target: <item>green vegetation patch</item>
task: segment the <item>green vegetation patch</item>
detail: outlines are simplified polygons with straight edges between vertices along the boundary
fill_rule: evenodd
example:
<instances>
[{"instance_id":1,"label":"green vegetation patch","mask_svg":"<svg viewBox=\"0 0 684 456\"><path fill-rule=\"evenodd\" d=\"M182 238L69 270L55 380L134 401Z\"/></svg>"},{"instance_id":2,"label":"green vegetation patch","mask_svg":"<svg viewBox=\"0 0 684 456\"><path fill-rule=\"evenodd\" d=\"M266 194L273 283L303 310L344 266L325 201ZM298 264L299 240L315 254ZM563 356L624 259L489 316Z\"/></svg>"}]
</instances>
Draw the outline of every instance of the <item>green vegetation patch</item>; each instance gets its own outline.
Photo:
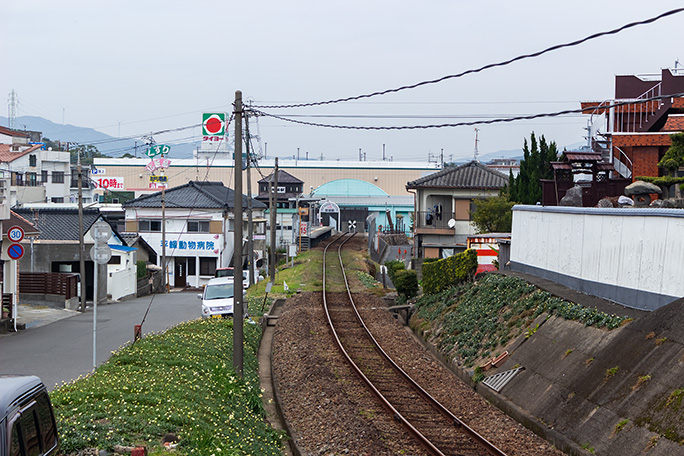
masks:
<instances>
[{"instance_id":1,"label":"green vegetation patch","mask_svg":"<svg viewBox=\"0 0 684 456\"><path fill-rule=\"evenodd\" d=\"M425 321L431 322L431 327L440 327L435 341L443 353L450 357L458 357L469 368L479 359L489 356L513 338L526 331L532 336L537 328L528 328L535 318L544 312L571 320L579 321L587 325L612 329L621 325L627 318L610 315L569 302L565 301L535 287L522 279L495 274L486 274L474 283L463 283L436 294L422 296L416 303L416 313L411 323L415 328L423 326Z\"/></svg>"},{"instance_id":2,"label":"green vegetation patch","mask_svg":"<svg viewBox=\"0 0 684 456\"><path fill-rule=\"evenodd\" d=\"M60 432L62 449L65 454L93 447L110 451L116 445L146 445L154 450L161 445L161 438L168 432L174 433L180 437L179 454L218 455L249 454L280 455L281 434L265 423L258 375L257 352L261 332L259 326L246 320L244 327L244 379L236 376L232 364L233 342L233 319L205 319L183 323L161 334L149 335L117 352L92 374L56 389L51 394Z\"/></svg>"}]
</instances>

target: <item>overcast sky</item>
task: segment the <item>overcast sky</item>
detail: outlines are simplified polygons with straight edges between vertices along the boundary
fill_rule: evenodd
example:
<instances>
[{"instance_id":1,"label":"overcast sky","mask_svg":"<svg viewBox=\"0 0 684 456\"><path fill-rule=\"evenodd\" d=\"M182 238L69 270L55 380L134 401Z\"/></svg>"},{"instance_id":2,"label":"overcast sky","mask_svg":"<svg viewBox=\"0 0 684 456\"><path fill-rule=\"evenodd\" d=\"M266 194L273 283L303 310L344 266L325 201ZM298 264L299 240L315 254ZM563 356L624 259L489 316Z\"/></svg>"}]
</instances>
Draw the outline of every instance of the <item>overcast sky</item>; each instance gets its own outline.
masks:
<instances>
[{"instance_id":1,"label":"overcast sky","mask_svg":"<svg viewBox=\"0 0 684 456\"><path fill-rule=\"evenodd\" d=\"M6 99L13 88L19 97L18 115L42 116L54 122L94 128L113 136L139 137L150 132L199 124L202 112L231 111L236 89L256 104L320 101L369 93L442 77L543 49L654 16L683 5L681 1L575 0L570 2L518 0L426 0L418 3L401 0L230 1L122 0L111 2L76 0L3 0L0 4L1 75L0 92ZM271 113L295 115L390 116L386 118L350 117L300 117L296 119L336 125L411 125L446 123L579 108L579 101L612 98L615 74L659 73L684 57L684 12L658 21L529 60L424 87L360 101L307 109L263 109ZM303 126L263 117L258 122L261 147L266 143L268 156L291 157L300 148L301 157L356 159L361 148L368 160L381 160L383 147L393 160L427 160L429 153L459 160L474 156L475 132L472 126L411 131L356 131ZM561 146L583 142L587 116L578 116L479 126L479 154L520 148L532 130ZM154 136L158 143L200 139L199 127L172 134Z\"/></svg>"}]
</instances>

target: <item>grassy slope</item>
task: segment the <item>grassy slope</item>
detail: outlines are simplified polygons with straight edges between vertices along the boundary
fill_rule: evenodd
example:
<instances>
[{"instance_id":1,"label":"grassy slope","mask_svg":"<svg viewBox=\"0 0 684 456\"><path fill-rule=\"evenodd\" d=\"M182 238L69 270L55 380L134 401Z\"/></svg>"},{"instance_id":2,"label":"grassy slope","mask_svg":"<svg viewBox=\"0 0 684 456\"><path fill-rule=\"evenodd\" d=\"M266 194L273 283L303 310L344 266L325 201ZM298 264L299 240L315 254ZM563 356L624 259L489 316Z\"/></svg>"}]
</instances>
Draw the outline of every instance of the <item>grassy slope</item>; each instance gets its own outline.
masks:
<instances>
[{"instance_id":1,"label":"grassy slope","mask_svg":"<svg viewBox=\"0 0 684 456\"><path fill-rule=\"evenodd\" d=\"M58 424L63 452L67 454L88 448L111 449L116 445L127 446L146 445L152 454L162 454L161 439L167 433L176 433L181 440L176 453L206 455L281 454L280 446L282 436L265 424L258 376L257 353L262 329L256 324L244 324L244 379L237 378L232 367L233 339L232 320L222 319L197 320L181 324L161 334L146 337L118 351L93 374L57 388L51 394ZM297 257L293 268L282 267L279 272L265 307L275 298L291 296L298 289L305 291L321 291L322 250L311 250ZM362 270L365 264L363 252L353 252L349 258L358 270L349 274L350 281L357 286L378 288L378 284ZM257 318L262 315L266 280L248 290L250 315ZM290 292L284 291L284 281L290 288Z\"/></svg>"}]
</instances>

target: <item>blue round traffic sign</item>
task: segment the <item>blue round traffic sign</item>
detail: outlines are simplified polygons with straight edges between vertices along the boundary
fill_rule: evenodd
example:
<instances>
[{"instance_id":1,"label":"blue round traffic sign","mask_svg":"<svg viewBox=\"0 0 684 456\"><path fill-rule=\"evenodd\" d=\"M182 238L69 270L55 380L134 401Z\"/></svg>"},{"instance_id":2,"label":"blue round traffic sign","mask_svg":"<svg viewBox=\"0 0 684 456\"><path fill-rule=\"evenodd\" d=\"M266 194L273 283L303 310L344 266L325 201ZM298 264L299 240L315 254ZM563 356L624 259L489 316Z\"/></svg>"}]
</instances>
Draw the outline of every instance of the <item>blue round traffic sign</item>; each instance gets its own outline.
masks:
<instances>
[{"instance_id":1,"label":"blue round traffic sign","mask_svg":"<svg viewBox=\"0 0 684 456\"><path fill-rule=\"evenodd\" d=\"M8 248L8 255L11 259L16 260L20 259L24 254L24 249L22 245L18 244L11 244Z\"/></svg>"}]
</instances>

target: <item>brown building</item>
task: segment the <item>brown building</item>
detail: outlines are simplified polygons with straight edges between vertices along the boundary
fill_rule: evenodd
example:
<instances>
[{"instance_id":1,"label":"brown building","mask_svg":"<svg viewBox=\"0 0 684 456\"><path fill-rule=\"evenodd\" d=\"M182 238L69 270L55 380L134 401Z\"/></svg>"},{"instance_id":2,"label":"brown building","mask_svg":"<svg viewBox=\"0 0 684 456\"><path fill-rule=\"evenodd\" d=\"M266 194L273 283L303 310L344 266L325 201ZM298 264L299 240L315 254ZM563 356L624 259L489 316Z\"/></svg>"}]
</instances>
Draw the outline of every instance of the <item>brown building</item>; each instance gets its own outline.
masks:
<instances>
[{"instance_id":1,"label":"brown building","mask_svg":"<svg viewBox=\"0 0 684 456\"><path fill-rule=\"evenodd\" d=\"M675 95L684 93L684 69L663 69L659 75L617 75L615 79L615 98L602 101L589 101L580 103L585 112L591 115L591 144L593 151L600 152L605 160L613 164L617 173L622 177L634 179L639 176L663 176L663 171L656 166L671 144L669 134L684 131L684 97Z\"/></svg>"}]
</instances>

